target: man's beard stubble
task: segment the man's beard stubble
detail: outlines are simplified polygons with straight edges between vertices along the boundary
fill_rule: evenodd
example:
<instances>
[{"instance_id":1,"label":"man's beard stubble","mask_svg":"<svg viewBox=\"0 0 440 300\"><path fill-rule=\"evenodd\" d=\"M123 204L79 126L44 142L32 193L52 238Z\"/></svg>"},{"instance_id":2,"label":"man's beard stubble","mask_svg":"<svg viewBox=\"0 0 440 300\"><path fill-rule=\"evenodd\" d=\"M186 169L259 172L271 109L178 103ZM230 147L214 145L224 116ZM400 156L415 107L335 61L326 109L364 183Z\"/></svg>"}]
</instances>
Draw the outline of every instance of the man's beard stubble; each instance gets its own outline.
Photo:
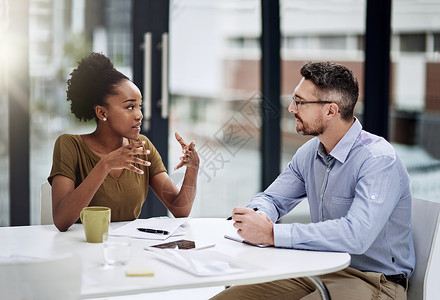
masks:
<instances>
[{"instance_id":1,"label":"man's beard stubble","mask_svg":"<svg viewBox=\"0 0 440 300\"><path fill-rule=\"evenodd\" d=\"M310 124L304 123L302 119L297 115L295 115L295 118L301 122L302 127L300 130L298 127L299 125L297 121L297 123L296 130L298 134L305 135L318 136L324 133L324 125L322 124L322 120L316 121L312 124Z\"/></svg>"}]
</instances>

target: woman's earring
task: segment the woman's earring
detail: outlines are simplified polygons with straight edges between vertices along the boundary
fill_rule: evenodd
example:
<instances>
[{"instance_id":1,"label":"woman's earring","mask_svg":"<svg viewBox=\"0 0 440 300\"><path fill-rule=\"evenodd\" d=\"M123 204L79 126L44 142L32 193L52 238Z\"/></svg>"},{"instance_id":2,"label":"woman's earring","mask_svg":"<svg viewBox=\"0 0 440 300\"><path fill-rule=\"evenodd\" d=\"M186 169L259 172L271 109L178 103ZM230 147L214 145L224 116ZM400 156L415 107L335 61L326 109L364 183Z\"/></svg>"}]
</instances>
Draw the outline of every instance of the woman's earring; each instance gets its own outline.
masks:
<instances>
[{"instance_id":1,"label":"woman's earring","mask_svg":"<svg viewBox=\"0 0 440 300\"><path fill-rule=\"evenodd\" d=\"M101 120L106 121L107 121L107 118L105 117Z\"/></svg>"}]
</instances>

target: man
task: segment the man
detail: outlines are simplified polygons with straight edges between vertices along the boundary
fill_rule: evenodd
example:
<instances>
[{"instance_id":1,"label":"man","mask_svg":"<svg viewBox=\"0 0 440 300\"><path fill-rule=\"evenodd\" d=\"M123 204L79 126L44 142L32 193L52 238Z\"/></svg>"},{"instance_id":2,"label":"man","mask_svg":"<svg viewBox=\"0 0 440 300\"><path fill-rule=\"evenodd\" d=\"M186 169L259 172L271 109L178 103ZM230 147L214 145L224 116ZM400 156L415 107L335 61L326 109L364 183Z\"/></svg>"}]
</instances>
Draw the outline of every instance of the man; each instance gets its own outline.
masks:
<instances>
[{"instance_id":1,"label":"man","mask_svg":"<svg viewBox=\"0 0 440 300\"><path fill-rule=\"evenodd\" d=\"M415 264L415 256L411 228L411 196L407 171L393 147L384 139L362 130L361 124L353 115L359 92L358 83L352 72L342 65L328 62L308 62L301 69L302 80L295 89L289 110L295 117L299 134L316 136L298 150L285 170L263 193L257 194L246 208L240 207L234 208L232 217L239 235L250 242L269 244L280 247L311 250L348 252L352 255L350 267L341 271L321 276L333 299L406 299L407 279L412 274ZM311 282L304 278L298 278L244 286L234 286L217 295L214 299L320 299L319 292ZM291 210L305 197L308 199L312 224L277 224L273 223ZM257 213L251 208L259 208Z\"/></svg>"}]
</instances>

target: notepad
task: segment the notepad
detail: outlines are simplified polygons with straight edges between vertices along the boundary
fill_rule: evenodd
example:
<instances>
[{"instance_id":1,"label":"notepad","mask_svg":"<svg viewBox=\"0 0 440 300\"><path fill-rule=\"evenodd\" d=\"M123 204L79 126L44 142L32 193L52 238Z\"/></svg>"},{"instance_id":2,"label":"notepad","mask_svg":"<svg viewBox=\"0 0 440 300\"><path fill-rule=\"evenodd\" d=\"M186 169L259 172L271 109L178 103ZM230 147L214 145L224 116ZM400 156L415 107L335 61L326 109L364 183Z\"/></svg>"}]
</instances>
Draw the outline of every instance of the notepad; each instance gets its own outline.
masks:
<instances>
[{"instance_id":1,"label":"notepad","mask_svg":"<svg viewBox=\"0 0 440 300\"><path fill-rule=\"evenodd\" d=\"M132 277L147 276L154 276L154 270L149 268L141 268L129 267L131 268L127 268L125 271L126 276Z\"/></svg>"},{"instance_id":2,"label":"notepad","mask_svg":"<svg viewBox=\"0 0 440 300\"><path fill-rule=\"evenodd\" d=\"M238 236L236 236L224 235L225 238L235 241L243 243L254 246L262 248L268 247L272 247L272 245L266 244L259 244L250 242Z\"/></svg>"}]
</instances>

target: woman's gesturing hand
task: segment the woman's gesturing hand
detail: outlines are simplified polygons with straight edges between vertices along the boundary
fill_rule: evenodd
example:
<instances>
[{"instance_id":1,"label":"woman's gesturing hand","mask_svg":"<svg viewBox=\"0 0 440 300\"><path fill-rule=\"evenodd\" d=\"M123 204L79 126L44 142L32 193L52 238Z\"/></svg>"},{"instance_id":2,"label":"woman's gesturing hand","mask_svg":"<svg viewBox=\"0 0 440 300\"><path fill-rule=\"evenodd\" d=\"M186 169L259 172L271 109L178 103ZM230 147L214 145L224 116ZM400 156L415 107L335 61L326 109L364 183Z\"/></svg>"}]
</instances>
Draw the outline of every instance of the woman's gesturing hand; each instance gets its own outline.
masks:
<instances>
[{"instance_id":1,"label":"woman's gesturing hand","mask_svg":"<svg viewBox=\"0 0 440 300\"><path fill-rule=\"evenodd\" d=\"M138 155L146 155L150 154L150 150L144 149L143 145L145 144L145 141L138 141L125 146L123 146L103 157L110 170L121 169L127 169L131 171L135 172L139 174L144 174L143 170L136 167L132 164L138 164L146 166L150 166L152 164L148 161L135 156Z\"/></svg>"},{"instance_id":2,"label":"woman's gesturing hand","mask_svg":"<svg viewBox=\"0 0 440 300\"><path fill-rule=\"evenodd\" d=\"M183 156L180 157L180 163L173 169L176 170L182 167L182 166L186 166L188 168L193 168L198 169L199 165L199 158L196 150L195 149L195 142L193 141L188 145L178 133L176 131L175 136L178 142L181 144Z\"/></svg>"}]
</instances>

